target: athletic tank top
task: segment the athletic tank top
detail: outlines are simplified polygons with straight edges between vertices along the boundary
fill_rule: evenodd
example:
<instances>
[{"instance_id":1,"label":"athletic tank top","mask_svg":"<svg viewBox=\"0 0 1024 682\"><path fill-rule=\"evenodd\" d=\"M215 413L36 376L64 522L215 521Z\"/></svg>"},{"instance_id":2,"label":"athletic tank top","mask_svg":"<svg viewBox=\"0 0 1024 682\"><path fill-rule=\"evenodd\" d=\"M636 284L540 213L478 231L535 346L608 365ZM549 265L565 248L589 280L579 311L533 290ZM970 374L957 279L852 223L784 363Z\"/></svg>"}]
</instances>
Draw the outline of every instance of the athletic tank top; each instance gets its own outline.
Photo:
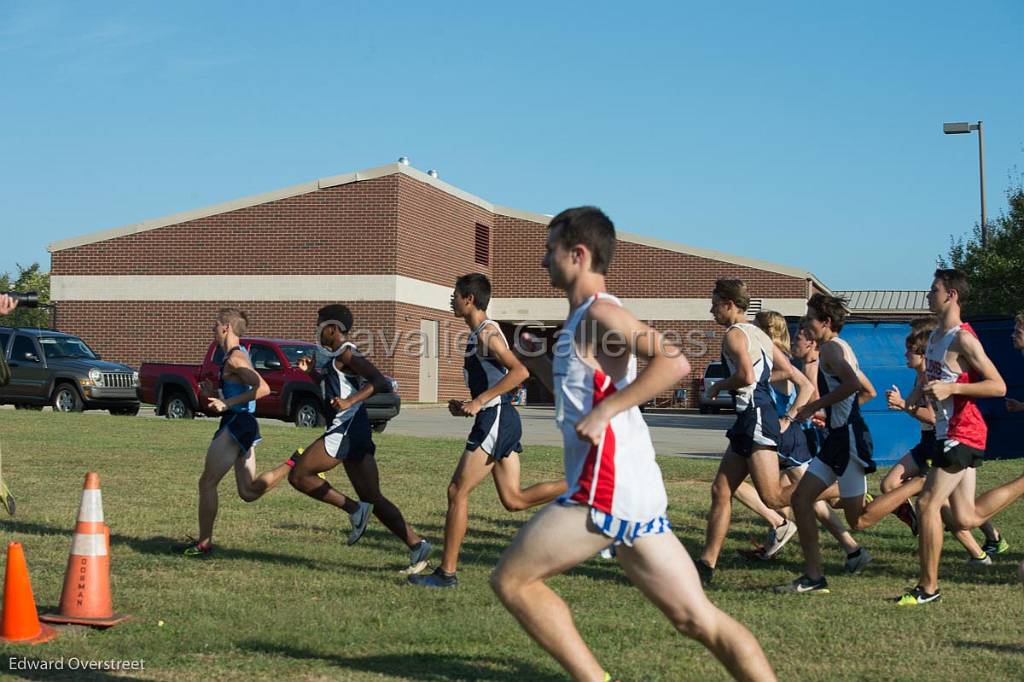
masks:
<instances>
[{"instance_id":1,"label":"athletic tank top","mask_svg":"<svg viewBox=\"0 0 1024 682\"><path fill-rule=\"evenodd\" d=\"M553 374L557 424L563 435L565 471L568 489L561 498L592 507L626 521L650 521L665 513L667 502L666 493L647 426L637 406L619 413L611 419L599 444L593 445L578 438L575 425L606 397L626 387L637 377L636 356L630 356L626 376L616 382L602 371L586 363L578 354L575 342L576 329L597 297L621 306L618 299L606 293L598 293L573 310L558 336L554 349Z\"/></svg>"},{"instance_id":2,"label":"athletic tank top","mask_svg":"<svg viewBox=\"0 0 1024 682\"><path fill-rule=\"evenodd\" d=\"M770 385L770 379L773 367L773 342L761 329L750 323L735 323L726 330L726 334L733 329L740 329L747 338L747 349L754 370L755 382L733 391L735 398L737 412L741 412L752 404L763 406L772 405L773 401ZM732 375L737 372L737 364L723 349L722 358Z\"/></svg>"},{"instance_id":3,"label":"athletic tank top","mask_svg":"<svg viewBox=\"0 0 1024 682\"><path fill-rule=\"evenodd\" d=\"M228 381L224 380L226 362L231 354L237 352L242 353L248 360L249 356L248 350L241 346L237 346L226 351L220 364L219 376L222 396L226 400L245 393L252 390L253 386L234 381ZM255 400L251 400L231 407L226 411L233 413L254 413L256 404Z\"/></svg>"},{"instance_id":4,"label":"athletic tank top","mask_svg":"<svg viewBox=\"0 0 1024 682\"><path fill-rule=\"evenodd\" d=\"M770 384L770 388L777 415L780 418L788 413L795 403L797 396L797 391L794 386L788 393L781 391L773 385Z\"/></svg>"},{"instance_id":5,"label":"athletic tank top","mask_svg":"<svg viewBox=\"0 0 1024 682\"><path fill-rule=\"evenodd\" d=\"M843 428L852 422L858 421L862 419L859 407L859 391L855 391L852 395L826 408L826 424L828 428L833 429ZM831 392L842 383L838 375L828 373L825 368L825 363L819 360L819 394L823 396ZM859 364L856 357L848 343L839 337L834 337L831 341L839 344L843 351L843 355L854 371L859 371Z\"/></svg>"},{"instance_id":6,"label":"athletic tank top","mask_svg":"<svg viewBox=\"0 0 1024 682\"><path fill-rule=\"evenodd\" d=\"M935 413L935 434L937 439L954 440L965 445L981 450L985 449L987 437L987 427L974 398L962 396L951 396L943 401L931 400ZM946 353L959 332L963 331L976 337L977 335L968 323L963 323L946 331L937 328L930 336L926 351L926 376L929 381L941 381L947 383L973 383L982 379L975 371L962 372L946 363Z\"/></svg>"},{"instance_id":7,"label":"athletic tank top","mask_svg":"<svg viewBox=\"0 0 1024 682\"><path fill-rule=\"evenodd\" d=\"M347 399L360 388L360 380L357 375L346 373L338 369L335 362L337 358L331 358L321 373L321 385L328 429L338 425L355 415L358 410L363 407L363 403L359 403L341 411L337 411L330 403L335 398ZM343 351L346 346L356 350L354 344L347 342L339 350Z\"/></svg>"},{"instance_id":8,"label":"athletic tank top","mask_svg":"<svg viewBox=\"0 0 1024 682\"><path fill-rule=\"evenodd\" d=\"M472 331L468 338L465 352L463 373L466 385L474 399L496 385L507 375L507 369L494 358L488 355L486 346L479 343L480 332L488 325L493 325L504 342L504 335L495 321L486 318L477 328ZM511 402L511 393L497 396L488 401L483 407L488 408L503 403Z\"/></svg>"}]
</instances>

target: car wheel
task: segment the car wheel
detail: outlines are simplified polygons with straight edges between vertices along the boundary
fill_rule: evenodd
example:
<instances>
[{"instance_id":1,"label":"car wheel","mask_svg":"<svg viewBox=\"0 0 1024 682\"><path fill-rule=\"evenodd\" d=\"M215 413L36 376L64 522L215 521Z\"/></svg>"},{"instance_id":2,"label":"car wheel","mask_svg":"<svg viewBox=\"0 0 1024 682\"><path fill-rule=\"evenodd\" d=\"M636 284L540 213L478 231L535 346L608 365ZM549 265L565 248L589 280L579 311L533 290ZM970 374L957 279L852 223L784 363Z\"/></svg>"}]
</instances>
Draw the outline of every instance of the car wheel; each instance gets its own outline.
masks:
<instances>
[{"instance_id":1,"label":"car wheel","mask_svg":"<svg viewBox=\"0 0 1024 682\"><path fill-rule=\"evenodd\" d=\"M167 419L192 419L194 414L190 404L186 397L180 391L174 391L165 398L163 413Z\"/></svg>"},{"instance_id":2,"label":"car wheel","mask_svg":"<svg viewBox=\"0 0 1024 682\"><path fill-rule=\"evenodd\" d=\"M704 405L700 405L702 406L699 406L699 413L701 414L705 414L705 415L709 413L709 407L708 407Z\"/></svg>"},{"instance_id":3,"label":"car wheel","mask_svg":"<svg viewBox=\"0 0 1024 682\"><path fill-rule=\"evenodd\" d=\"M73 385L66 383L62 383L57 386L52 398L52 404L54 411L67 413L74 412L81 412L84 406L83 401L77 390Z\"/></svg>"},{"instance_id":4,"label":"car wheel","mask_svg":"<svg viewBox=\"0 0 1024 682\"><path fill-rule=\"evenodd\" d=\"M371 427L374 432L379 433L383 432L386 428L388 423L387 421L379 421L377 422L372 422Z\"/></svg>"},{"instance_id":5,"label":"car wheel","mask_svg":"<svg viewBox=\"0 0 1024 682\"><path fill-rule=\"evenodd\" d=\"M293 421L297 427L314 428L324 426L324 418L316 401L307 398L299 401L294 411L293 417Z\"/></svg>"}]
</instances>

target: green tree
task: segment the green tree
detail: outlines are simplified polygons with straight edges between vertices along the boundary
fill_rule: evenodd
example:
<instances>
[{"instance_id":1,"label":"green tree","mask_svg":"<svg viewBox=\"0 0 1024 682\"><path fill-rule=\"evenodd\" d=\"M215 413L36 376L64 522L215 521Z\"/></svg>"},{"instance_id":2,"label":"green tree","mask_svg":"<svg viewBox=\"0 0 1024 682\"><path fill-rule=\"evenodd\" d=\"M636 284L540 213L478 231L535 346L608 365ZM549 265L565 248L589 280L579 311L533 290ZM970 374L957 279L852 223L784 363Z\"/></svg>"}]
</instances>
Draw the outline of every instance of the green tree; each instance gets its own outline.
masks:
<instances>
[{"instance_id":1,"label":"green tree","mask_svg":"<svg viewBox=\"0 0 1024 682\"><path fill-rule=\"evenodd\" d=\"M1011 188L1007 193L1008 211L988 223L987 244L982 247L980 226L976 225L971 236L966 239L952 239L948 256L939 258L940 267L955 267L967 273L971 286L971 294L964 307L967 314L1011 315L1024 308L1024 184Z\"/></svg>"},{"instance_id":2,"label":"green tree","mask_svg":"<svg viewBox=\"0 0 1024 682\"><path fill-rule=\"evenodd\" d=\"M48 303L50 299L50 275L46 272L42 272L39 264L35 263L28 267L17 265L18 271L17 277L12 277L11 273L0 274L0 293L11 291L27 292L32 291L38 292L40 303ZM19 306L10 314L0 318L0 326L45 328L50 326L51 317L49 308L23 308Z\"/></svg>"}]
</instances>

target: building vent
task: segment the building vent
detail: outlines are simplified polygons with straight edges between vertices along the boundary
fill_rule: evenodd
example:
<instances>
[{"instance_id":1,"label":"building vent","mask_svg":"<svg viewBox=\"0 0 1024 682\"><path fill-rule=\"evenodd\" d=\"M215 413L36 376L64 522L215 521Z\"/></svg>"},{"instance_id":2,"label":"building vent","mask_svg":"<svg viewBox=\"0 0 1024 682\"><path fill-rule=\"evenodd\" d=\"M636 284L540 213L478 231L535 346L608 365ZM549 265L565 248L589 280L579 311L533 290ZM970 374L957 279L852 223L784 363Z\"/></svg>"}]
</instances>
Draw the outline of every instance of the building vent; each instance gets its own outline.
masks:
<instances>
[{"instance_id":1,"label":"building vent","mask_svg":"<svg viewBox=\"0 0 1024 682\"><path fill-rule=\"evenodd\" d=\"M475 229L475 263L486 266L489 266L490 244L490 227L480 224L476 224Z\"/></svg>"},{"instance_id":2,"label":"building vent","mask_svg":"<svg viewBox=\"0 0 1024 682\"><path fill-rule=\"evenodd\" d=\"M762 299L758 298L751 298L749 302L748 307L746 311L748 318L753 318L757 313L761 312L762 308Z\"/></svg>"}]
</instances>

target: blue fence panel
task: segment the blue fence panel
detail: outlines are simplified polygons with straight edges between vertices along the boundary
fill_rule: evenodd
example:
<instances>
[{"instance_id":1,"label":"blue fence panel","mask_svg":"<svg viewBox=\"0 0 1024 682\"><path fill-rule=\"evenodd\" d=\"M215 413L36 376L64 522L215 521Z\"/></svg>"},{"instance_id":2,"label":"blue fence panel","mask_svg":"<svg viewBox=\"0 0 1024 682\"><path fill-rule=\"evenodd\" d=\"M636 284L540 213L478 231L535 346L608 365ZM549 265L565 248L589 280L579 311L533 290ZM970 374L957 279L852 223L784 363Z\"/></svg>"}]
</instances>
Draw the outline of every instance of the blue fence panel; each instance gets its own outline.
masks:
<instances>
[{"instance_id":1,"label":"blue fence panel","mask_svg":"<svg viewBox=\"0 0 1024 682\"><path fill-rule=\"evenodd\" d=\"M1019 350L1014 349L1011 339L1014 323L1012 319L972 321L971 325L978 334L987 353L996 366L1007 385L1007 397L1024 400L1024 357ZM1024 413L1007 413L1004 399L984 399L978 403L989 429L986 458L1007 459L1024 457Z\"/></svg>"},{"instance_id":2,"label":"blue fence panel","mask_svg":"<svg viewBox=\"0 0 1024 682\"><path fill-rule=\"evenodd\" d=\"M904 323L849 322L844 327L841 335L852 347L863 371L875 387L878 395L861 408L872 435L875 461L881 464L894 464L920 440L920 423L906 414L889 410L884 392L894 385L899 388L904 397L909 395L915 380L915 372L905 366L905 337L909 332L909 325Z\"/></svg>"},{"instance_id":3,"label":"blue fence panel","mask_svg":"<svg viewBox=\"0 0 1024 682\"><path fill-rule=\"evenodd\" d=\"M841 335L854 349L862 369L876 388L878 396L861 407L874 441L876 463L889 465L897 462L919 439L920 431L919 422L903 413L888 410L884 392L893 385L897 386L905 398L910 393L915 379L914 371L906 367L904 357L905 339L909 331L909 324L885 322L848 322ZM971 322L988 354L1007 383L1009 397L1024 400L1024 356L1012 347L1011 336L1013 319ZM1024 457L1024 413L1007 414L1004 399L987 399L978 402L989 429L986 457L992 459Z\"/></svg>"}]
</instances>

